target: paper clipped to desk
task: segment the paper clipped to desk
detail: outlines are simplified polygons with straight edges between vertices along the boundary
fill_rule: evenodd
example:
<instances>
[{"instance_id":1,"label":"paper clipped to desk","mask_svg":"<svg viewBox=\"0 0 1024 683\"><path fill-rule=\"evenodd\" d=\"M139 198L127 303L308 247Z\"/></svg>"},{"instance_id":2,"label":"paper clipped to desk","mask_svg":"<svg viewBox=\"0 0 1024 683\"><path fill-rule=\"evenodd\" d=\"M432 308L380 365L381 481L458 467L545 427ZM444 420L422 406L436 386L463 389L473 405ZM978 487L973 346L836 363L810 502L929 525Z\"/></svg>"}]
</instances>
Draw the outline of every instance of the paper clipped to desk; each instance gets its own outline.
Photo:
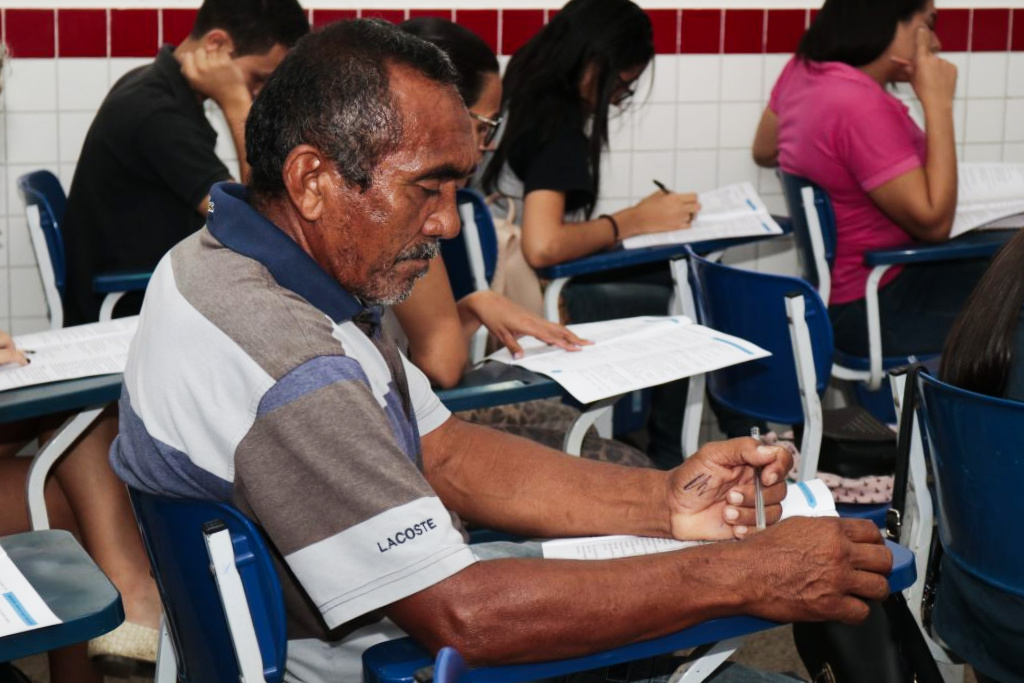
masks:
<instances>
[{"instance_id":1,"label":"paper clipped to desk","mask_svg":"<svg viewBox=\"0 0 1024 683\"><path fill-rule=\"evenodd\" d=\"M34 629L62 623L10 558L4 549L0 546L0 638Z\"/></svg>"},{"instance_id":2,"label":"paper clipped to desk","mask_svg":"<svg viewBox=\"0 0 1024 683\"><path fill-rule=\"evenodd\" d=\"M1024 227L1024 164L998 163L963 163L958 165L958 201L950 237L953 238L975 229L1000 229Z\"/></svg>"},{"instance_id":3,"label":"paper clipped to desk","mask_svg":"<svg viewBox=\"0 0 1024 683\"><path fill-rule=\"evenodd\" d=\"M14 388L100 375L124 373L130 344L137 328L138 316L115 320L29 334L14 337L15 345L27 354L31 364L20 367L14 364L0 365L0 391Z\"/></svg>"},{"instance_id":4,"label":"paper clipped to desk","mask_svg":"<svg viewBox=\"0 0 1024 683\"><path fill-rule=\"evenodd\" d=\"M747 341L695 324L684 316L648 316L573 325L568 326L577 336L595 343L578 351L568 351L548 345L533 337L519 339L525 356L515 361L506 348L487 357L492 360L519 366L552 378L577 400L585 404L706 372L769 356L769 352Z\"/></svg>"},{"instance_id":5,"label":"paper clipped to desk","mask_svg":"<svg viewBox=\"0 0 1024 683\"><path fill-rule=\"evenodd\" d=\"M646 555L683 549L706 543L699 541L679 541L672 539L624 535L558 539L541 543L544 559L601 560ZM825 483L820 478L808 481L788 484L787 495L782 504L783 510L782 519L796 516L813 517L838 516L834 500Z\"/></svg>"},{"instance_id":6,"label":"paper clipped to desk","mask_svg":"<svg viewBox=\"0 0 1024 683\"><path fill-rule=\"evenodd\" d=\"M732 238L782 234L783 230L774 219L750 182L744 182L697 194L701 208L689 228L665 232L643 234L623 240L623 247L629 249Z\"/></svg>"}]
</instances>

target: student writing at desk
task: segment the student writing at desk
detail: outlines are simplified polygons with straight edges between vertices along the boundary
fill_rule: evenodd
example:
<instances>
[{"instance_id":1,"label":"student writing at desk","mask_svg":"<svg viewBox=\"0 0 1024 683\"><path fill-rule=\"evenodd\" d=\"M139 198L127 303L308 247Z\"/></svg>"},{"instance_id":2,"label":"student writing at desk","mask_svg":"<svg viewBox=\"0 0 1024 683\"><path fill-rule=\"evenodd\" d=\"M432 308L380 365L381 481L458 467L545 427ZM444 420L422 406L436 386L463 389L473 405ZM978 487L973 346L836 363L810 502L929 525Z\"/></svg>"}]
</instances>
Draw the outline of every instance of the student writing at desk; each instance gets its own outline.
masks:
<instances>
[{"instance_id":1,"label":"student writing at desk","mask_svg":"<svg viewBox=\"0 0 1024 683\"><path fill-rule=\"evenodd\" d=\"M836 214L837 241L829 311L838 348L854 355L868 356L867 315L864 290L870 269L862 263L865 251L949 239L957 201L957 169L953 123L953 99L957 76L956 67L937 55L940 45L934 31L937 14L933 0L827 0L801 41L796 54L780 75L758 128L753 147L755 162L813 180L829 194ZM988 263L983 259L893 267L881 279L879 294L883 355L937 353L960 308ZM910 118L907 106L885 89L892 82L910 82L924 109L925 131Z\"/></svg>"}]
</instances>

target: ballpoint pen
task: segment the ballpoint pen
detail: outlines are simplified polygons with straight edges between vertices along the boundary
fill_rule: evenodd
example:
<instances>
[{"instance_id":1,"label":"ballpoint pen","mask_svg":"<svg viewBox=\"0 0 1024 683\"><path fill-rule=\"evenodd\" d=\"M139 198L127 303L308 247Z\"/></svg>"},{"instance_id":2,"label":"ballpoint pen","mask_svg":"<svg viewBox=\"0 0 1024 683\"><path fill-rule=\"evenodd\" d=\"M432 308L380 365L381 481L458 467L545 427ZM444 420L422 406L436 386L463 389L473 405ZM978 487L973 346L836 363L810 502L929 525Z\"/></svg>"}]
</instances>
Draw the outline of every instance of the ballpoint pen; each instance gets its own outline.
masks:
<instances>
[{"instance_id":1,"label":"ballpoint pen","mask_svg":"<svg viewBox=\"0 0 1024 683\"><path fill-rule=\"evenodd\" d=\"M766 522L762 486L761 477L763 468L759 466L754 468L755 472L754 478L755 490L755 505L756 525L757 531L763 531L766 527ZM752 426L750 432L751 438L757 440L759 444L763 443L760 434L759 426Z\"/></svg>"},{"instance_id":2,"label":"ballpoint pen","mask_svg":"<svg viewBox=\"0 0 1024 683\"><path fill-rule=\"evenodd\" d=\"M663 183L656 179L653 179L653 183L655 184L658 189L667 194L671 194L671 192Z\"/></svg>"}]
</instances>

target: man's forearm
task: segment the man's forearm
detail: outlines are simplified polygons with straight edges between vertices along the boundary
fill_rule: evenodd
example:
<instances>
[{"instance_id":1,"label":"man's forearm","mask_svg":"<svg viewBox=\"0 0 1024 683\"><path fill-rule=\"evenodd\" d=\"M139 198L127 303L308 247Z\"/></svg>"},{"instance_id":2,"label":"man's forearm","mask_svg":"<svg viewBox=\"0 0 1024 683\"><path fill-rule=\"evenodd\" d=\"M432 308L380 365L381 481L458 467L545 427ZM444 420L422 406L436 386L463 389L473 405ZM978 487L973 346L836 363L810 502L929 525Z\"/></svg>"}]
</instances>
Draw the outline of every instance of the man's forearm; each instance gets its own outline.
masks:
<instances>
[{"instance_id":1,"label":"man's forearm","mask_svg":"<svg viewBox=\"0 0 1024 683\"><path fill-rule=\"evenodd\" d=\"M251 100L246 92L246 98L239 97L236 101L226 102L220 105L230 132L238 163L240 176L238 181L245 184L248 180L250 167L247 161L244 133L245 123L251 104Z\"/></svg>"},{"instance_id":2,"label":"man's forearm","mask_svg":"<svg viewBox=\"0 0 1024 683\"><path fill-rule=\"evenodd\" d=\"M577 458L553 451L534 442L453 418L423 438L424 474L446 506L473 523L529 535L546 537L609 534L631 534L653 536L670 536L666 474L660 471L640 468L626 468Z\"/></svg>"}]
</instances>

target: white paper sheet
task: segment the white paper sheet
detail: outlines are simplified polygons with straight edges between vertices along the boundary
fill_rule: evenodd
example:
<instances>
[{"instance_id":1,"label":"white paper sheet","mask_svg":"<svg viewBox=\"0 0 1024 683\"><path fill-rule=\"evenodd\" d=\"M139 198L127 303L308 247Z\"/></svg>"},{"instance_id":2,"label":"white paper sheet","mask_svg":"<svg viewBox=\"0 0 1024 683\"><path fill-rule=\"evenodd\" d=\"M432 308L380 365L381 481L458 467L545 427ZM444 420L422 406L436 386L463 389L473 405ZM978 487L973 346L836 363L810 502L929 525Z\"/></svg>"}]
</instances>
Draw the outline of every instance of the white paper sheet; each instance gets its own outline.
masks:
<instances>
[{"instance_id":1,"label":"white paper sheet","mask_svg":"<svg viewBox=\"0 0 1024 683\"><path fill-rule=\"evenodd\" d=\"M958 166L958 202L951 237L955 237L974 229L1020 227L1024 224L1024 206L1024 164L994 163L963 163ZM1018 219L1002 220L1014 216Z\"/></svg>"},{"instance_id":2,"label":"white paper sheet","mask_svg":"<svg viewBox=\"0 0 1024 683\"><path fill-rule=\"evenodd\" d=\"M600 560L645 555L683 549L706 543L699 541L678 541L673 539L644 537L625 535L604 536L549 540L541 544L543 557L547 559ZM782 504L782 519L796 516L813 517L838 516L833 498L828 488L822 480L815 479L805 482L788 484L787 494Z\"/></svg>"},{"instance_id":3,"label":"white paper sheet","mask_svg":"<svg viewBox=\"0 0 1024 683\"><path fill-rule=\"evenodd\" d=\"M682 316L653 316L632 318L569 326L578 336L596 343L573 352L549 346L530 336L519 340L525 352L523 358L515 361L506 348L489 356L491 360L524 367L552 378L583 404L768 356L770 353L744 340L697 325Z\"/></svg>"},{"instance_id":4,"label":"white paper sheet","mask_svg":"<svg viewBox=\"0 0 1024 683\"><path fill-rule=\"evenodd\" d=\"M701 208L691 226L686 229L640 235L623 240L623 248L631 249L672 244L681 244L709 240L775 234L782 234L782 229L774 220L751 183L744 182L697 194Z\"/></svg>"},{"instance_id":5,"label":"white paper sheet","mask_svg":"<svg viewBox=\"0 0 1024 683\"><path fill-rule=\"evenodd\" d=\"M2 548L0 548L0 638L13 634L61 623L61 622L43 600Z\"/></svg>"},{"instance_id":6,"label":"white paper sheet","mask_svg":"<svg viewBox=\"0 0 1024 683\"><path fill-rule=\"evenodd\" d=\"M0 365L0 390L92 376L120 373L124 371L130 343L137 327L138 317L129 317L101 323L96 323L37 333L17 336L14 340L17 347L25 352L30 361L29 365L20 367L15 364Z\"/></svg>"}]
</instances>

